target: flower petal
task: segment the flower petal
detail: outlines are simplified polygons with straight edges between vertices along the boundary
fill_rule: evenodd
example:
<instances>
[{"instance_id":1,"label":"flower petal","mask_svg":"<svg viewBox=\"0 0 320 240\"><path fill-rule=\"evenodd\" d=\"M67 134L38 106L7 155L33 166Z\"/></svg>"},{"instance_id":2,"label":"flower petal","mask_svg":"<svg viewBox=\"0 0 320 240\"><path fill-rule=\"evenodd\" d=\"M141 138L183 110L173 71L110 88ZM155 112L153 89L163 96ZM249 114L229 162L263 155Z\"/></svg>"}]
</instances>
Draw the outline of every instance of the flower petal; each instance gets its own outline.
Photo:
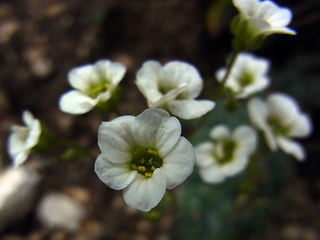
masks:
<instances>
[{"instance_id":1,"label":"flower petal","mask_svg":"<svg viewBox=\"0 0 320 240\"><path fill-rule=\"evenodd\" d=\"M160 72L159 84L168 85L173 85L178 87L182 86L186 86L189 88L182 94L183 98L192 99L198 97L202 89L203 85L203 81L197 69L191 64L181 61L171 61L164 65Z\"/></svg>"},{"instance_id":2,"label":"flower petal","mask_svg":"<svg viewBox=\"0 0 320 240\"><path fill-rule=\"evenodd\" d=\"M120 190L125 188L126 187L131 183L138 173L137 172L137 171L130 170L128 165L126 164L116 164L110 161L107 155L106 155L102 153L98 157L95 162L94 169L96 173L100 180L106 184L109 187L116 190Z\"/></svg>"},{"instance_id":3,"label":"flower petal","mask_svg":"<svg viewBox=\"0 0 320 240\"><path fill-rule=\"evenodd\" d=\"M96 70L94 65L89 64L87 65L81 66L73 69L69 72L68 77L69 84L74 88L83 92L85 92L92 85L93 85L97 84L100 80L98 72Z\"/></svg>"},{"instance_id":4,"label":"flower petal","mask_svg":"<svg viewBox=\"0 0 320 240\"><path fill-rule=\"evenodd\" d=\"M26 161L28 157L30 152L28 148L27 150L21 152L16 155L13 160L13 164L15 168L16 168L20 166Z\"/></svg>"},{"instance_id":5,"label":"flower petal","mask_svg":"<svg viewBox=\"0 0 320 240\"><path fill-rule=\"evenodd\" d=\"M193 100L190 99L186 100L174 100L169 102L168 105L169 110L172 114L177 116L183 119L190 119L197 118L202 116L213 109L215 105L216 104L212 101L208 100Z\"/></svg>"},{"instance_id":6,"label":"flower petal","mask_svg":"<svg viewBox=\"0 0 320 240\"><path fill-rule=\"evenodd\" d=\"M175 99L178 95L186 91L188 87L186 86L180 86L182 87L175 88L171 90L159 99L158 101L154 102L148 102L149 107L155 108L156 107L161 107L161 106L166 104L166 103L171 101Z\"/></svg>"},{"instance_id":7,"label":"flower petal","mask_svg":"<svg viewBox=\"0 0 320 240\"><path fill-rule=\"evenodd\" d=\"M268 114L268 108L266 104L261 100L257 98L252 98L254 99L249 100L248 105L248 109L249 117L252 123L257 127L261 129L265 129L267 125L266 121Z\"/></svg>"},{"instance_id":8,"label":"flower petal","mask_svg":"<svg viewBox=\"0 0 320 240\"><path fill-rule=\"evenodd\" d=\"M308 115L304 114L301 114L301 115L297 117L292 125L291 129L290 134L292 137L305 137L311 134L312 130L312 124L310 119Z\"/></svg>"},{"instance_id":9,"label":"flower petal","mask_svg":"<svg viewBox=\"0 0 320 240\"><path fill-rule=\"evenodd\" d=\"M158 89L158 75L161 68L161 64L159 62L150 60L151 61L146 61L137 73L136 77L137 79L135 83L140 91L148 101L149 102L155 102L159 100L162 96Z\"/></svg>"},{"instance_id":10,"label":"flower petal","mask_svg":"<svg viewBox=\"0 0 320 240\"><path fill-rule=\"evenodd\" d=\"M31 148L35 146L39 141L39 139L41 132L41 128L40 121L37 119L35 119L30 129L28 137L26 140L25 145L26 148Z\"/></svg>"},{"instance_id":11,"label":"flower petal","mask_svg":"<svg viewBox=\"0 0 320 240\"><path fill-rule=\"evenodd\" d=\"M147 178L140 174L137 174L134 180L123 190L123 194L124 200L127 204L137 209L145 212L149 211L153 208L160 202L164 195L166 190L166 180L165 173L159 168L153 172L152 178Z\"/></svg>"},{"instance_id":12,"label":"flower petal","mask_svg":"<svg viewBox=\"0 0 320 240\"><path fill-rule=\"evenodd\" d=\"M214 160L212 156L212 155L214 148L214 144L211 142L206 142L202 143L195 148L196 162L197 166L202 167L207 167L213 164Z\"/></svg>"},{"instance_id":13,"label":"flower petal","mask_svg":"<svg viewBox=\"0 0 320 240\"><path fill-rule=\"evenodd\" d=\"M109 122L102 122L99 129L98 134L98 144L100 149L102 153L106 155L111 162L116 163L121 163L130 161L132 156L132 148L136 145L131 132L131 127L135 119L135 116L121 116Z\"/></svg>"},{"instance_id":14,"label":"flower petal","mask_svg":"<svg viewBox=\"0 0 320 240\"><path fill-rule=\"evenodd\" d=\"M109 60L98 60L100 61L96 62L94 66L100 77L101 78L102 77L103 79L111 81L111 84L116 85L118 85L121 80L122 80L124 76L126 71L126 67L122 64L117 62L112 62Z\"/></svg>"},{"instance_id":15,"label":"flower petal","mask_svg":"<svg viewBox=\"0 0 320 240\"><path fill-rule=\"evenodd\" d=\"M31 128L32 125L34 120L34 116L33 115L30 111L26 110L24 111L23 112L22 117L23 121L27 127Z\"/></svg>"},{"instance_id":16,"label":"flower petal","mask_svg":"<svg viewBox=\"0 0 320 240\"><path fill-rule=\"evenodd\" d=\"M255 131L251 127L247 126L240 126L238 127L237 127L232 136L237 142L240 146L239 147L238 153L240 150L241 154L250 155L255 149L257 145L257 135Z\"/></svg>"},{"instance_id":17,"label":"flower petal","mask_svg":"<svg viewBox=\"0 0 320 240\"><path fill-rule=\"evenodd\" d=\"M155 108L149 108L144 111L139 115L135 119L132 126L132 135L135 140L140 146L144 146L148 148L155 148L160 154L160 156L164 156L175 146L180 137L181 133L181 126L179 121L175 117L171 117L168 112L164 110Z\"/></svg>"},{"instance_id":18,"label":"flower petal","mask_svg":"<svg viewBox=\"0 0 320 240\"><path fill-rule=\"evenodd\" d=\"M279 118L283 124L290 125L299 115L299 108L297 102L291 97L287 95L280 93L275 93L270 95L267 99L267 102L269 107L270 115L274 116Z\"/></svg>"},{"instance_id":19,"label":"flower petal","mask_svg":"<svg viewBox=\"0 0 320 240\"><path fill-rule=\"evenodd\" d=\"M204 182L211 184L214 184L222 182L225 178L224 174L220 171L220 169L213 165L214 166L212 166L205 168L200 168L199 171L200 176Z\"/></svg>"},{"instance_id":20,"label":"flower petal","mask_svg":"<svg viewBox=\"0 0 320 240\"><path fill-rule=\"evenodd\" d=\"M27 137L29 133L29 129L27 127L19 126L13 126L11 131L12 131L8 139L8 152L11 157L11 158L15 158L20 152L25 151L25 142Z\"/></svg>"},{"instance_id":21,"label":"flower petal","mask_svg":"<svg viewBox=\"0 0 320 240\"><path fill-rule=\"evenodd\" d=\"M233 4L239 11L247 16L252 16L258 4L258 1L256 0L233 0Z\"/></svg>"},{"instance_id":22,"label":"flower petal","mask_svg":"<svg viewBox=\"0 0 320 240\"><path fill-rule=\"evenodd\" d=\"M281 137L278 137L277 140L278 143L280 148L285 152L294 156L297 160L302 161L304 160L306 156L305 151L302 145L299 143L289 139Z\"/></svg>"},{"instance_id":23,"label":"flower petal","mask_svg":"<svg viewBox=\"0 0 320 240\"><path fill-rule=\"evenodd\" d=\"M75 90L70 90L62 95L60 99L59 104L61 110L67 113L76 114L83 114L88 112L92 109L94 108L97 103L97 100L91 98L79 91Z\"/></svg>"},{"instance_id":24,"label":"flower petal","mask_svg":"<svg viewBox=\"0 0 320 240\"><path fill-rule=\"evenodd\" d=\"M192 172L195 161L195 155L191 144L185 137L181 137L175 146L165 157L163 165L161 168L163 169L166 175L167 183L167 189L172 189L183 182Z\"/></svg>"},{"instance_id":25,"label":"flower petal","mask_svg":"<svg viewBox=\"0 0 320 240\"><path fill-rule=\"evenodd\" d=\"M216 126L213 128L212 129L209 133L210 137L215 140L218 140L226 138L230 136L230 132L229 128L225 125L221 124L221 125Z\"/></svg>"}]
</instances>

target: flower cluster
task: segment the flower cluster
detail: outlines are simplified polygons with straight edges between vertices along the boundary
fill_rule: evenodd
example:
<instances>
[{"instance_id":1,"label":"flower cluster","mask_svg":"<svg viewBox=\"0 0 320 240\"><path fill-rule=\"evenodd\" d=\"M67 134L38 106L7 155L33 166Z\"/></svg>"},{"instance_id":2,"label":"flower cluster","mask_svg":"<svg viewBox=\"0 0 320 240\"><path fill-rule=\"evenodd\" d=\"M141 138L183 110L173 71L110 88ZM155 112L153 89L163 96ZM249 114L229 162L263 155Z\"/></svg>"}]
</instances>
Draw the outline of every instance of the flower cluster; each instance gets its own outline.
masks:
<instances>
[{"instance_id":1,"label":"flower cluster","mask_svg":"<svg viewBox=\"0 0 320 240\"><path fill-rule=\"evenodd\" d=\"M210 130L210 136L213 141L204 142L195 148L196 158L196 162L199 169L199 173L205 183L218 183L222 181L226 178L234 175L242 171L246 166L249 160L250 156L255 150L257 143L257 137L255 132L251 127L245 126L238 126L232 134L227 126L223 125L219 125Z\"/></svg>"}]
</instances>

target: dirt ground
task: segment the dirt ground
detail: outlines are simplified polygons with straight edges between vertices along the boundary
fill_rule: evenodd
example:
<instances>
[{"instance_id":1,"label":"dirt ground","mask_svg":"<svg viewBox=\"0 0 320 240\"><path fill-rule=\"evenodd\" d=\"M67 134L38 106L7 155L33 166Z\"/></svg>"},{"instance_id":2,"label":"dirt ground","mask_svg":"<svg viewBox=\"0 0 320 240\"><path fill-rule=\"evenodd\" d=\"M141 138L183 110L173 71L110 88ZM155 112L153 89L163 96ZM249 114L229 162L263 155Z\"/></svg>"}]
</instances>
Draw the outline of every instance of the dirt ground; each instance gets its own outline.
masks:
<instances>
[{"instance_id":1,"label":"dirt ground","mask_svg":"<svg viewBox=\"0 0 320 240\"><path fill-rule=\"evenodd\" d=\"M61 138L76 140L82 146L89 148L94 155L99 154L97 143L97 131L101 122L116 117L112 112L104 114L93 112L80 116L71 116L59 110L58 101L61 94L70 89L67 79L68 71L74 67L93 62L105 58L121 62L127 66L127 73L121 85L124 93L118 110L122 114L137 114L147 107L142 95L135 89L135 74L145 60L154 59L164 62L176 59L190 62L197 66L208 87L214 85L213 77L215 69L223 65L230 51L230 37L228 25L235 11L230 4L223 8L223 13L217 21L209 17L209 10L217 1L203 0L199 1L173 0L94 0L90 1L74 0L1 0L0 5L0 149L0 168L11 164L6 151L8 133L12 124L21 124L21 112L27 108ZM94 159L87 159L77 162L65 162L57 157L62 150L57 148L44 155L37 155L30 158L30 164L42 161L48 162L48 166L41 169L42 181L38 198L48 192L59 191L72 195L84 204L87 211L87 216L80 230L73 235L61 230L45 230L36 218L34 211L0 233L0 239L9 240L29 239L33 240L48 239L53 240L76 239L173 239L172 234L175 218L169 213L156 223L148 221L137 211L125 205L121 192L109 189L97 178L93 170ZM302 93L300 100L304 101L302 105L312 117L315 126L313 135L305 141L310 149L310 160L298 166L298 175L285 192L293 203L292 211L280 213L268 231L266 239L293 240L320 240L320 197L319 128L315 125L319 119L319 105L318 100L307 98ZM257 53L271 59L276 70L280 69L292 58L302 53L312 53L319 56L320 36L318 30L320 15L320 4L316 1L282 1L277 3L291 8L295 16L291 26L299 32L293 40L288 36L274 37ZM319 77L319 67L310 70Z\"/></svg>"}]
</instances>

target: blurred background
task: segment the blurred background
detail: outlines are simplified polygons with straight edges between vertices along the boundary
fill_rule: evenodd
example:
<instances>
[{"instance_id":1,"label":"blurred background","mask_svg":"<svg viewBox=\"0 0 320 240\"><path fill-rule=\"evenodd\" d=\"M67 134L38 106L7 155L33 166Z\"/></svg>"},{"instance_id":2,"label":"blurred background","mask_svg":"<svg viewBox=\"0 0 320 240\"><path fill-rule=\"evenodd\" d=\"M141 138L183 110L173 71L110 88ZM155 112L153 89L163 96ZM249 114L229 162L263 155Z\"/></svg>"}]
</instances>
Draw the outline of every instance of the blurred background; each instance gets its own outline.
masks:
<instances>
[{"instance_id":1,"label":"blurred background","mask_svg":"<svg viewBox=\"0 0 320 240\"><path fill-rule=\"evenodd\" d=\"M267 154L264 158L251 161L246 171L218 185L203 184L196 170L183 186L176 190L174 196L167 196L161 206L149 214L143 214L125 205L121 192L109 189L97 178L93 170L94 159L70 162L59 159L60 149L54 149L45 154L31 156L26 164L33 168L44 164L38 171L40 182L33 191L33 199L25 212L18 208L11 211L9 220L0 215L0 239L10 240L31 239L140 239L229 239L320 240L320 163L318 158L320 149L319 129L320 57L320 1L278 0L277 4L290 8L294 14L290 27L297 31L297 36L278 35L269 37L255 54L269 59L272 63L270 73L272 80L268 92L284 92L294 97L299 103L302 110L311 116L314 126L313 135L302 141L308 153L307 161L301 163L280 152ZM92 112L79 116L72 116L60 111L58 105L60 95L70 89L67 79L68 71L75 67L105 58L127 65L127 73L120 85L123 91L119 109L121 114L138 114L147 107L146 102L134 85L135 74L145 60L154 59L164 63L171 60L183 60L195 65L203 77L205 86L202 98L210 98L210 89L216 86L214 75L216 69L224 65L231 51L229 25L236 12L230 0L93 0L89 1L75 0L0 0L0 179L12 162L7 155L7 138L12 125L22 125L21 114L24 109L28 109L39 119L46 123L49 129L60 137L76 141L98 156L97 131L100 123L115 117L114 113L103 113ZM42 199L50 193L58 193L76 201L84 216L76 227L49 227L38 217ZM208 129L219 123L227 123L233 127L248 121L244 102L237 111L231 114L225 112L219 107L213 110L208 121L192 140L195 145L208 138ZM185 135L197 125L198 121L182 121ZM1 183L0 193L6 184Z\"/></svg>"}]
</instances>

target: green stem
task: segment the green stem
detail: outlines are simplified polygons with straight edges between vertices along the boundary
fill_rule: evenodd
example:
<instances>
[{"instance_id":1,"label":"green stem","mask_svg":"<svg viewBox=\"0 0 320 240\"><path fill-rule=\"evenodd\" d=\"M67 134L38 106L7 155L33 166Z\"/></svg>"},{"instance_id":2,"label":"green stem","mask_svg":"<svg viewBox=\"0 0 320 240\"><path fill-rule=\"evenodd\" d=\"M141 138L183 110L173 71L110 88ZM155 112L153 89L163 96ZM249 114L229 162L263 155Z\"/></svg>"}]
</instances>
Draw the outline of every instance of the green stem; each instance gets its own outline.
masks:
<instances>
[{"instance_id":1,"label":"green stem","mask_svg":"<svg viewBox=\"0 0 320 240\"><path fill-rule=\"evenodd\" d=\"M222 81L221 80L221 84L223 87L225 83L231 72L232 68L239 53L239 51L234 51L232 54L231 58L227 65L227 71Z\"/></svg>"}]
</instances>

